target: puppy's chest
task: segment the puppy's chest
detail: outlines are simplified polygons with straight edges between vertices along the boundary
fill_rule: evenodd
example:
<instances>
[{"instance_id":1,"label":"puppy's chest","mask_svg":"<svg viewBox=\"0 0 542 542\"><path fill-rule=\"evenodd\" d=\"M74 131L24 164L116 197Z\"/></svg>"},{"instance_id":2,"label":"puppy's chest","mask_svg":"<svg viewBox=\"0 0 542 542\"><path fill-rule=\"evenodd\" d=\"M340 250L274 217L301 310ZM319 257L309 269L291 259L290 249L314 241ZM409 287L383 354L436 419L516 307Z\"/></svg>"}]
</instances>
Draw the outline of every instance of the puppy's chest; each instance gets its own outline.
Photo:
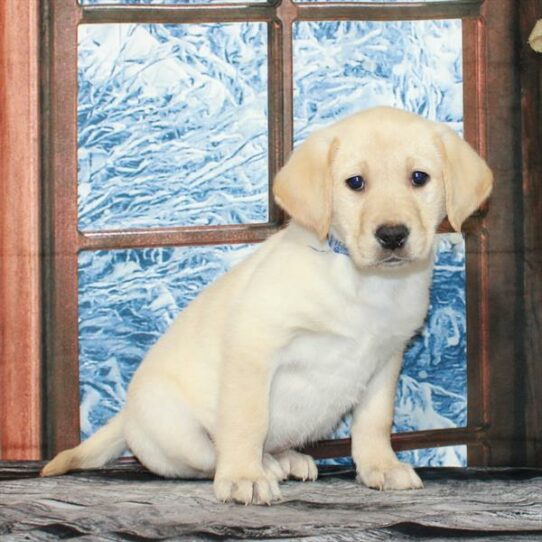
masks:
<instances>
[{"instance_id":1,"label":"puppy's chest","mask_svg":"<svg viewBox=\"0 0 542 542\"><path fill-rule=\"evenodd\" d=\"M328 303L322 300L322 311L316 319L303 330L295 331L291 340L277 355L277 366L293 372L306 373L306 378L321 378L331 384L335 378L344 385L363 386L365 380L371 377L376 366L387 360L394 354L401 350L405 343L421 325L427 309L427 296L416 294L412 296L408 289L397 290L382 288L378 291L371 291L369 286L358 298L338 297Z\"/></svg>"},{"instance_id":2,"label":"puppy's chest","mask_svg":"<svg viewBox=\"0 0 542 542\"><path fill-rule=\"evenodd\" d=\"M409 299L399 293L397 298L381 291L378 296L365 295L363 304L343 299L329 303L322 302L321 317L306 329L294 332L291 341L276 353L275 361L276 372L271 386L269 447L280 447L285 443L293 444L323 437L329 434L342 415L359 402L370 379L378 368L396 354L401 352L406 342L423 321L425 310L423 298L418 298L414 308L409 308Z\"/></svg>"},{"instance_id":3,"label":"puppy's chest","mask_svg":"<svg viewBox=\"0 0 542 542\"><path fill-rule=\"evenodd\" d=\"M375 342L367 338L356 340L351 338L324 333L308 332L302 332L279 354L277 377L288 381L291 386L299 385L297 396L314 394L317 398L322 393L337 393L343 396L348 395L352 399L364 385L372 373L381 356L387 356L384 354L375 356L370 344Z\"/></svg>"},{"instance_id":4,"label":"puppy's chest","mask_svg":"<svg viewBox=\"0 0 542 542\"><path fill-rule=\"evenodd\" d=\"M341 416L358 403L375 368L390 357L393 348L389 342L376 345L373 339L366 337L359 340L323 333L304 332L299 334L287 347L282 350L276 360L277 369L271 385L270 404L270 425L267 443L270 449L301 445L302 443L327 436L337 423Z\"/></svg>"},{"instance_id":5,"label":"puppy's chest","mask_svg":"<svg viewBox=\"0 0 542 542\"><path fill-rule=\"evenodd\" d=\"M293 380L299 379L308 393L336 393L350 400L355 398L365 386L366 382L373 374L376 368L401 349L404 342L403 338L377 333L371 332L360 332L358 336L341 335L327 332L299 332L296 336L277 356L278 375L283 374Z\"/></svg>"}]
</instances>

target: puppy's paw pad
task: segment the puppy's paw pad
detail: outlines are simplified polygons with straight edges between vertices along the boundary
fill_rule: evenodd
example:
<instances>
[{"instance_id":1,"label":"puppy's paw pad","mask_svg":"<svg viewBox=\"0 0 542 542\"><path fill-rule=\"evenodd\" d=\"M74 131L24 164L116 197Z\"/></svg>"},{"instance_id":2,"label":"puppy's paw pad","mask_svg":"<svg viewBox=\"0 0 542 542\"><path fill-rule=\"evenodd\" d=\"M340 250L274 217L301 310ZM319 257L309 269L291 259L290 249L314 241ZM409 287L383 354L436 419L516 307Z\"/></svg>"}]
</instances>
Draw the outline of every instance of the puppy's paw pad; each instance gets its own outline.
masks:
<instances>
[{"instance_id":1,"label":"puppy's paw pad","mask_svg":"<svg viewBox=\"0 0 542 542\"><path fill-rule=\"evenodd\" d=\"M288 477L290 477L304 481L313 481L317 479L318 475L318 470L315 461L311 456L292 450L288 450L276 456L277 460Z\"/></svg>"},{"instance_id":2,"label":"puppy's paw pad","mask_svg":"<svg viewBox=\"0 0 542 542\"><path fill-rule=\"evenodd\" d=\"M274 479L269 479L265 477L261 477L256 479L240 478L235 480L223 478L215 479L214 484L214 490L217 500L221 502L234 502L247 505L250 504L265 504L269 505L273 502L281 499L281 494L278 486L278 482Z\"/></svg>"},{"instance_id":3,"label":"puppy's paw pad","mask_svg":"<svg viewBox=\"0 0 542 542\"><path fill-rule=\"evenodd\" d=\"M368 487L380 490L394 490L417 489L423 488L423 483L419 477L411 466L403 463L398 462L388 466L370 466L359 469L358 479Z\"/></svg>"}]
</instances>

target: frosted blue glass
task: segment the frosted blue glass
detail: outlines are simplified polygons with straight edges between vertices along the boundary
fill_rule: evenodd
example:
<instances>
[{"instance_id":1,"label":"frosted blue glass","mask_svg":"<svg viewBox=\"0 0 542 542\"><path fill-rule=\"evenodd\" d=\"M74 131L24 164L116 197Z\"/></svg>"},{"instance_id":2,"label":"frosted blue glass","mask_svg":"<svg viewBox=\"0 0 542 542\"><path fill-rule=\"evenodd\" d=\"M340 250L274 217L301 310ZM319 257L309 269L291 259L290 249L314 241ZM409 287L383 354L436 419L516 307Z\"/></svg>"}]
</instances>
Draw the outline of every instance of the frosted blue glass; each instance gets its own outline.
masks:
<instances>
[{"instance_id":1,"label":"frosted blue glass","mask_svg":"<svg viewBox=\"0 0 542 542\"><path fill-rule=\"evenodd\" d=\"M440 20L436 21L398 21L386 22L364 21L333 21L299 22L294 24L294 103L295 143L304 140L310 132L361 109L382 105L399 107L433 120L445 122L461 133L463 117L462 53L461 20Z\"/></svg>"},{"instance_id":2,"label":"frosted blue glass","mask_svg":"<svg viewBox=\"0 0 542 542\"><path fill-rule=\"evenodd\" d=\"M467 445L457 445L455 446L448 446L433 448L425 448L413 450L398 452L397 455L400 460L415 466L424 467L438 467L442 466L453 467L465 467L467 464Z\"/></svg>"},{"instance_id":3,"label":"frosted blue glass","mask_svg":"<svg viewBox=\"0 0 542 542\"><path fill-rule=\"evenodd\" d=\"M266 23L228 23L219 24L148 25L144 24L97 24L80 26L78 40L78 219L80 230L159 227L183 225L259 223L268 221L267 50Z\"/></svg>"}]
</instances>

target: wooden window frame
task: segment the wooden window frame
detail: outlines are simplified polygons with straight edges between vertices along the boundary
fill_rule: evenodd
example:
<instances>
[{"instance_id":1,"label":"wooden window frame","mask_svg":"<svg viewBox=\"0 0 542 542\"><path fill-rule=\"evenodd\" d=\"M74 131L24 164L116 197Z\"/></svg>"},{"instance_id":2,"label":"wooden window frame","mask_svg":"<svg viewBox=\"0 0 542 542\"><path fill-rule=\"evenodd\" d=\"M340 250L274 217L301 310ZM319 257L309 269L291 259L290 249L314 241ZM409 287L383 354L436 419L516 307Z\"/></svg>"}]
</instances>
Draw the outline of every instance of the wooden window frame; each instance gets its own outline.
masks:
<instances>
[{"instance_id":1,"label":"wooden window frame","mask_svg":"<svg viewBox=\"0 0 542 542\"><path fill-rule=\"evenodd\" d=\"M166 228L80 233L77 229L77 24L128 22L161 23L266 21L268 25L269 170L271 179L292 149L293 123L292 24L298 20L399 20L463 18L464 110L466 139L486 158L497 176L490 212L470 219L464 229L467 239L468 427L403 433L391 437L397 450L467 443L469 465L530 464L540 459L542 423L535 414L541 405L541 393L529 385L530 378L542 376L536 360L541 348L532 342L541 335L536 326L540 308L527 302L541 298L539 243L536 236L536 219L540 196L540 166L531 147L521 146L521 134L541 143L540 130L529 118L540 116L540 91L535 78L524 77L521 84L532 93L520 116L519 71L514 47L519 13L523 38L533 13L541 14L540 0L527 0L519 10L513 0L455 0L423 3L295 4L290 0L275 4L144 6L80 6L73 0L50 0L42 6L40 30L36 24L38 0L29 0L29 13L23 17L30 31L26 46L35 49L41 29L41 117L33 105L23 112L23 117L32 121L22 133L30 143L24 169L26 188L16 206L0 201L1 216L8 225L23 217L31 256L25 265L16 257L16 265L0 269L1 319L5 336L0 373L2 387L9 390L0 401L0 407L14 413L9 422L2 413L2 458L26 458L51 455L79 442L79 373L77 315L77 255L80 250L212 244L261 241L281 227L285 217L270 200L270 219L268 224ZM349 455L349 439L320 443L309 450L319 457ZM12 11L21 4L16 0L9 0L0 10L0 28L14 48L22 33L6 33ZM6 291L24 273L32 317ZM21 237L9 226L0 232L2 262L7 261ZM32 68L22 84L30 88L30 103L37 104L37 53L29 51ZM16 125L21 99L0 94L11 106L12 116L0 123L0 135L9 134L8 127ZM23 329L28 346L19 351L7 346ZM523 257L527 243L537 256L527 271ZM0 83L18 80L6 71L0 70ZM1 167L3 173L13 173L14 158ZM28 361L20 374L14 370L24 355ZM40 192L38 159L40 150L43 158ZM20 445L13 436L25 425ZM534 62L523 46L522 53L533 66ZM16 176L11 174L7 187L14 187ZM519 161L524 153L523 184ZM41 132L41 147L36 146L38 127ZM16 326L6 325L14 313ZM29 393L20 395L21 386ZM43 297L40 293L40 267ZM38 223L42 229L41 246Z\"/></svg>"}]
</instances>

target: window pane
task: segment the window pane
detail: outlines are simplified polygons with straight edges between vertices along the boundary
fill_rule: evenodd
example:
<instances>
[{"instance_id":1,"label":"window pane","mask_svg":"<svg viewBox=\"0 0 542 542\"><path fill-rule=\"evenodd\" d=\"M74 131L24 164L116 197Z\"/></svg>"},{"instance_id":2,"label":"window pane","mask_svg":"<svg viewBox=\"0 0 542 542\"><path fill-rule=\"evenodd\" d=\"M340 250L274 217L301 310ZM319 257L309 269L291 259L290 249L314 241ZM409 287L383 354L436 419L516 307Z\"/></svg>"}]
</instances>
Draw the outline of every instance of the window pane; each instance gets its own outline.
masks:
<instances>
[{"instance_id":1,"label":"window pane","mask_svg":"<svg viewBox=\"0 0 542 542\"><path fill-rule=\"evenodd\" d=\"M170 25L116 24L83 25L79 27L78 78L78 190L79 229L84 230L266 222L268 216L267 125L267 29L264 23Z\"/></svg>"},{"instance_id":2,"label":"window pane","mask_svg":"<svg viewBox=\"0 0 542 542\"><path fill-rule=\"evenodd\" d=\"M377 105L395 105L450 124L461 133L462 125L461 25L459 21L419 21L415 22L304 22L296 23L294 34L295 140L299 141L314 129L362 108ZM81 276L81 340L82 388L82 434L86 437L118 409L123 400L125 386L145 352L187 301L180 284L187 277L191 299L208 278L198 285L190 277L197 276L202 265L217 270L205 275L211 280L229 267L230 256L250 249L243 247L201 247L186 249L163 249L84 253L80 256ZM431 297L431 308L424 331L413 341L406 355L396 402L395 430L403 431L463 426L466 421L465 251L461 235L439 236L439 247ZM444 448L431 449L416 457L417 464L452 464L452 456L463 462L460 447L456 451L443 453ZM349 420L347 416L335 433L336 438L349 435ZM152 282L154 294L150 297L146 290ZM206 255L200 262L191 252ZM166 284L172 280L178 281L171 288ZM126 295L125 288L139 293Z\"/></svg>"},{"instance_id":3,"label":"window pane","mask_svg":"<svg viewBox=\"0 0 542 542\"><path fill-rule=\"evenodd\" d=\"M223 273L255 248L251 245L222 245L216 246L117 250L111 251L84 251L79 256L79 314L81 421L81 438L86 439L123 406L127 385L147 351L164 332L175 317L198 293L207 284Z\"/></svg>"},{"instance_id":4,"label":"window pane","mask_svg":"<svg viewBox=\"0 0 542 542\"><path fill-rule=\"evenodd\" d=\"M380 105L395 106L434 120L446 122L458 132L462 131L463 109L461 20L443 20L439 21L403 21L399 22L341 21L298 22L294 26L294 115L296 143L302 141L313 130L362 109Z\"/></svg>"}]
</instances>

